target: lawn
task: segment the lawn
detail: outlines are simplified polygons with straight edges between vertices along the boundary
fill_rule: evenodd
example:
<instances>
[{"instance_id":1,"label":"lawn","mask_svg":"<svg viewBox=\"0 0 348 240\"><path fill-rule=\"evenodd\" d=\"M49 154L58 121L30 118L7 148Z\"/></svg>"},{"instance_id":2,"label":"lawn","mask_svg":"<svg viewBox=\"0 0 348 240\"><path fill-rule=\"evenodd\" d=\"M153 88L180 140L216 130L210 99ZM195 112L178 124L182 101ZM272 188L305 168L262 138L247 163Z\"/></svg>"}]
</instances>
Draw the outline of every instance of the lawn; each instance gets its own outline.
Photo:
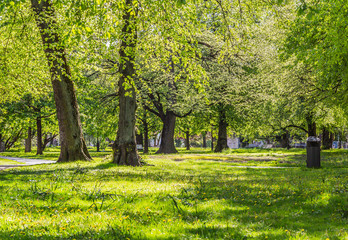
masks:
<instances>
[{"instance_id":1,"label":"lawn","mask_svg":"<svg viewBox=\"0 0 348 240\"><path fill-rule=\"evenodd\" d=\"M347 229L348 217L348 152L341 150L323 151L322 169L305 169L305 153L303 149L285 150L266 150L252 149L231 150L218 155L202 149L194 149L190 152L180 149L179 154L167 155L150 155L142 156L148 165L135 168L110 164L110 150L101 153L91 152L95 161L89 162L65 163L8 169L0 172L0 239L170 239L348 239ZM56 159L59 154L57 150L49 149L41 158ZM39 158L33 154L26 154L14 151L0 155ZM238 167L238 166L255 166L264 168ZM279 166L285 168L273 168Z\"/></svg>"}]
</instances>

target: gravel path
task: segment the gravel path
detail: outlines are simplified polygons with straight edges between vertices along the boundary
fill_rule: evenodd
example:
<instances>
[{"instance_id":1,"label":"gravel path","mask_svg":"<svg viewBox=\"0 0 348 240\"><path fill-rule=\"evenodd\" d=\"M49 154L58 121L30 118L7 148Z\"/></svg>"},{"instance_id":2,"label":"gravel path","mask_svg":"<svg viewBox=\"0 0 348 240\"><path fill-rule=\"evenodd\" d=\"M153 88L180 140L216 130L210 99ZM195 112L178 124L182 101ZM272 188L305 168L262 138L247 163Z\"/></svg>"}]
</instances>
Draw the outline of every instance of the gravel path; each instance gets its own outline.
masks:
<instances>
[{"instance_id":1,"label":"gravel path","mask_svg":"<svg viewBox=\"0 0 348 240\"><path fill-rule=\"evenodd\" d=\"M30 159L24 158L12 157L0 156L0 158L16 161L24 164L12 165L2 165L0 166L0 170L4 170L4 169L16 167L29 166L43 164L49 164L56 163L56 161L49 160L37 159Z\"/></svg>"}]
</instances>

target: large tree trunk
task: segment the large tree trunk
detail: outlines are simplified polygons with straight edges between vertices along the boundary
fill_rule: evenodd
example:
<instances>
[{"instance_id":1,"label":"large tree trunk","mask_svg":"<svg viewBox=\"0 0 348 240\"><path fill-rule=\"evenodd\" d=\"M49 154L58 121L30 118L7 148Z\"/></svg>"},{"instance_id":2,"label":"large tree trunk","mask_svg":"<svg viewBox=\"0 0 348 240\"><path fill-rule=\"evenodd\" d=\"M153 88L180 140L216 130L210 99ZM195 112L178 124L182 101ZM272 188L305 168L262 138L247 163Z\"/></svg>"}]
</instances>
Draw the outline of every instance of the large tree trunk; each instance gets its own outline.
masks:
<instances>
[{"instance_id":1,"label":"large tree trunk","mask_svg":"<svg viewBox=\"0 0 348 240\"><path fill-rule=\"evenodd\" d=\"M35 154L40 155L44 154L43 153L43 149L42 134L42 120L41 116L39 116L36 118L37 132L37 153Z\"/></svg>"},{"instance_id":2,"label":"large tree trunk","mask_svg":"<svg viewBox=\"0 0 348 240\"><path fill-rule=\"evenodd\" d=\"M334 138L334 134L330 132L327 128L324 128L322 134L322 148L325 149L331 149L332 147L333 142Z\"/></svg>"},{"instance_id":3,"label":"large tree trunk","mask_svg":"<svg viewBox=\"0 0 348 240\"><path fill-rule=\"evenodd\" d=\"M203 148L207 148L207 144L206 137L207 132L202 132L203 144Z\"/></svg>"},{"instance_id":4,"label":"large tree trunk","mask_svg":"<svg viewBox=\"0 0 348 240\"><path fill-rule=\"evenodd\" d=\"M120 75L119 84L119 122L117 136L116 140L113 146L113 163L122 165L141 166L140 159L136 146L135 129L136 116L135 118L136 108L136 96L134 84L136 72L135 67L135 51L137 38L136 19L136 14L134 13L133 0L126 0L123 15L123 22L124 24L122 29L121 44L119 52L120 58L120 66L119 71Z\"/></svg>"},{"instance_id":5,"label":"large tree trunk","mask_svg":"<svg viewBox=\"0 0 348 240\"><path fill-rule=\"evenodd\" d=\"M227 122L225 109L222 106L219 110L219 126L218 135L218 139L216 147L214 151L217 152L222 152L223 149L227 149L228 148L227 141L227 126L228 126Z\"/></svg>"},{"instance_id":6,"label":"large tree trunk","mask_svg":"<svg viewBox=\"0 0 348 240\"><path fill-rule=\"evenodd\" d=\"M32 131L31 127L28 127L28 135L26 140L25 138L25 152L31 152L31 147L32 135Z\"/></svg>"},{"instance_id":7,"label":"large tree trunk","mask_svg":"<svg viewBox=\"0 0 348 240\"><path fill-rule=\"evenodd\" d=\"M188 129L187 131L185 131L186 138L185 141L186 150L190 150L190 133Z\"/></svg>"},{"instance_id":8,"label":"large tree trunk","mask_svg":"<svg viewBox=\"0 0 348 240\"><path fill-rule=\"evenodd\" d=\"M91 158L89 154L84 139L80 119L78 106L73 82L71 78L71 73L67 61L65 50L60 39L60 37L56 29L58 28L53 7L50 0L31 0L31 6L35 14L37 26L39 28L45 53L48 61L54 93L54 97L56 106L61 146L61 150L58 162L65 162L81 160L90 160Z\"/></svg>"},{"instance_id":9,"label":"large tree trunk","mask_svg":"<svg viewBox=\"0 0 348 240\"><path fill-rule=\"evenodd\" d=\"M163 127L162 131L160 147L158 151L155 153L165 153L163 154L177 153L174 142L174 133L175 127L176 117L172 111L168 110L165 115L164 119L162 120L163 122Z\"/></svg>"}]
</instances>

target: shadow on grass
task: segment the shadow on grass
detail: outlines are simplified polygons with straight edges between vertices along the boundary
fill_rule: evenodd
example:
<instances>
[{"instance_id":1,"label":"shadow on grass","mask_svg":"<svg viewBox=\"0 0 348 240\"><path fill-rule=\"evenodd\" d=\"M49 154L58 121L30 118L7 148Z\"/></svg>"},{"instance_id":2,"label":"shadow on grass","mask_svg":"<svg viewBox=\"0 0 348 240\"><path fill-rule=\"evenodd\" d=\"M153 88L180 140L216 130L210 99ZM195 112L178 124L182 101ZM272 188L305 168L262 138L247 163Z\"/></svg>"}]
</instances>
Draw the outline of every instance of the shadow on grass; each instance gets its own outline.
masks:
<instances>
[{"instance_id":1,"label":"shadow on grass","mask_svg":"<svg viewBox=\"0 0 348 240\"><path fill-rule=\"evenodd\" d=\"M295 234L301 234L299 229L304 229L309 239L329 233L330 240L337 237L329 232L339 229L346 229L347 219L347 171L343 169L308 169L304 168L282 169L231 169L222 164L192 161L189 166L184 163L175 165L134 168L119 166L110 163L64 164L26 169L13 169L0 173L0 180L7 185L0 188L0 200L10 197L11 207L16 208L18 199L23 203L38 200L51 207L40 206L35 208L29 204L17 211L26 211L39 217L42 210L49 213L66 208L70 211L87 210L100 215L106 214L109 207L120 207L127 206L127 215L132 216L131 226L120 225L111 222L98 231L92 228L71 230L67 233L59 228L39 237L34 230L45 232L43 227L36 227L0 232L0 239L127 239L151 239L136 228L145 229L149 226L142 221L135 209L144 202L154 204L161 213L152 224L151 228L161 227L167 233L163 237L156 235L152 239L186 239L198 237L212 239L266 239L275 239L300 238ZM119 189L112 191L96 184L111 182L115 185L122 181L140 185L133 189L121 194ZM170 195L166 191L148 192L144 183L151 184L165 184L169 186L174 183L179 185ZM167 215L178 217L178 213L182 215L183 225L173 230L163 225L162 219ZM86 188L83 184L94 183L94 187ZM86 203L82 206L75 205L81 199ZM97 202L104 201L104 208ZM61 219L69 216L62 214ZM57 191L63 187L65 191Z\"/></svg>"}]
</instances>

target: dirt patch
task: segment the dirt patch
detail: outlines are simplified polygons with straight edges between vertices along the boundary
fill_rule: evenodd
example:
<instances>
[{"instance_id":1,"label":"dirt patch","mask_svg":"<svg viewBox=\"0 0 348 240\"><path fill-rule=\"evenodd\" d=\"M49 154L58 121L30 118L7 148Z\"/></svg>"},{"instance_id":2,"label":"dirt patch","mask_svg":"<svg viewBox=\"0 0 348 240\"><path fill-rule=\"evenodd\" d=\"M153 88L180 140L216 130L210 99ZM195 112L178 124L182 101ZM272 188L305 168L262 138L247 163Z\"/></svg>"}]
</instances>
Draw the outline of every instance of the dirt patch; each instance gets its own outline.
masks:
<instances>
[{"instance_id":1,"label":"dirt patch","mask_svg":"<svg viewBox=\"0 0 348 240\"><path fill-rule=\"evenodd\" d=\"M178 162L185 161L185 159L181 159L175 158L177 159L174 159L172 160Z\"/></svg>"}]
</instances>

